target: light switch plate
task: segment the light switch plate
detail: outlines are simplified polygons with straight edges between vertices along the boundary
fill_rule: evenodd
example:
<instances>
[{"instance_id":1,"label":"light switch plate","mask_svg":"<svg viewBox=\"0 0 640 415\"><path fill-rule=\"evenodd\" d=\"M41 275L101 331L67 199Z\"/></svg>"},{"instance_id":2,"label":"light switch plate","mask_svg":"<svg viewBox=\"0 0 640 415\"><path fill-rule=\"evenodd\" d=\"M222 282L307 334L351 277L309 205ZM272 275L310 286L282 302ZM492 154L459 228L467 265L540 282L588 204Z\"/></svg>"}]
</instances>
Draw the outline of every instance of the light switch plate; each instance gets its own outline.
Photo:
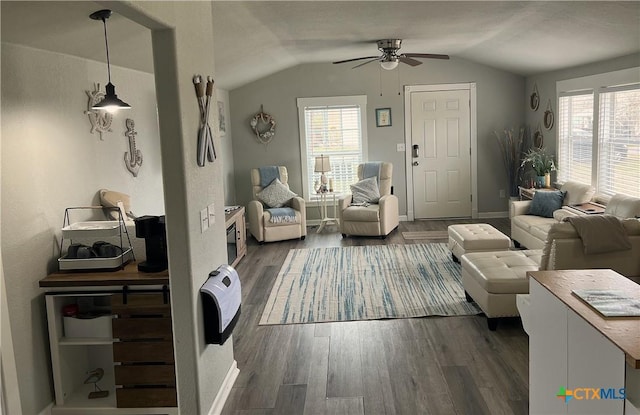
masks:
<instances>
[{"instance_id":1,"label":"light switch plate","mask_svg":"<svg viewBox=\"0 0 640 415\"><path fill-rule=\"evenodd\" d=\"M406 148L405 149L405 144L403 143L397 143L397 152L404 152Z\"/></svg>"},{"instance_id":2,"label":"light switch plate","mask_svg":"<svg viewBox=\"0 0 640 415\"><path fill-rule=\"evenodd\" d=\"M214 203L212 203L208 206L207 211L208 209L208 216L209 226L211 226L215 224L215 207Z\"/></svg>"},{"instance_id":3,"label":"light switch plate","mask_svg":"<svg viewBox=\"0 0 640 415\"><path fill-rule=\"evenodd\" d=\"M208 209L206 208L200 211L201 233L203 233L209 228L209 224Z\"/></svg>"}]
</instances>

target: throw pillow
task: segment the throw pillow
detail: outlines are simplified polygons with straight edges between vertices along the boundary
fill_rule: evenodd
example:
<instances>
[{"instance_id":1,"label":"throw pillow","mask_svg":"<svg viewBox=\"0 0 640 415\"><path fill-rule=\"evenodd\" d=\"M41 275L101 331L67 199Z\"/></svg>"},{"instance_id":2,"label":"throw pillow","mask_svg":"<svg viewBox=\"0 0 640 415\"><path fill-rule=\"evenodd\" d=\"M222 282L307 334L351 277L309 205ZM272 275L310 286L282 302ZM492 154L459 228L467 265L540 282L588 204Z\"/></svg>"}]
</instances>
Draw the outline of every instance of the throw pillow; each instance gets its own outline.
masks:
<instances>
[{"instance_id":1,"label":"throw pillow","mask_svg":"<svg viewBox=\"0 0 640 415\"><path fill-rule=\"evenodd\" d=\"M275 208L282 207L287 202L298 195L293 192L277 178L276 177L268 186L258 193L256 194L257 198L271 208Z\"/></svg>"},{"instance_id":2,"label":"throw pillow","mask_svg":"<svg viewBox=\"0 0 640 415\"><path fill-rule=\"evenodd\" d=\"M360 181L355 184L350 186L352 194L352 203L378 203L380 198L380 194L378 186L376 177L371 177Z\"/></svg>"},{"instance_id":3,"label":"throw pillow","mask_svg":"<svg viewBox=\"0 0 640 415\"><path fill-rule=\"evenodd\" d=\"M589 185L573 181L567 181L561 186L560 190L567 192L564 202L564 204L571 206L572 205L581 204L589 202L592 198L595 192L595 188Z\"/></svg>"},{"instance_id":4,"label":"throw pillow","mask_svg":"<svg viewBox=\"0 0 640 415\"><path fill-rule=\"evenodd\" d=\"M561 209L566 192L557 190L553 191L536 191L534 195L533 199L529 208L529 214L549 218L553 218L553 212L558 209Z\"/></svg>"}]
</instances>

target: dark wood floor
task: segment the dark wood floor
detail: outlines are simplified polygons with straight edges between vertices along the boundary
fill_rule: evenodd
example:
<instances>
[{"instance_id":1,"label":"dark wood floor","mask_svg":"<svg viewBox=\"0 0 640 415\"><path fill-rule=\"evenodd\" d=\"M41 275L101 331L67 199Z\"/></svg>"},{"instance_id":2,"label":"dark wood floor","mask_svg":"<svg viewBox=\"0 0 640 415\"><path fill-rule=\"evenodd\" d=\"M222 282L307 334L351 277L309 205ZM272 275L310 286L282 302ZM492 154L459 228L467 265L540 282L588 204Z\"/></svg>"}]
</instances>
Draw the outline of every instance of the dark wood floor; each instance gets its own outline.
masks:
<instances>
[{"instance_id":1,"label":"dark wood floor","mask_svg":"<svg viewBox=\"0 0 640 415\"><path fill-rule=\"evenodd\" d=\"M242 314L233 335L235 356L240 372L222 414L409 414L528 414L528 339L518 319L501 322L496 332L489 331L484 316L441 317L273 326L257 326L275 279L289 249L328 246L421 243L426 241L403 239L401 231L445 230L449 224L465 222L465 220L404 222L386 240L358 237L343 239L333 227L316 235L316 227L310 227L306 240L270 243L260 246L249 236L249 253L237 267L243 286ZM509 235L509 219L486 219L478 222L489 223Z\"/></svg>"}]
</instances>

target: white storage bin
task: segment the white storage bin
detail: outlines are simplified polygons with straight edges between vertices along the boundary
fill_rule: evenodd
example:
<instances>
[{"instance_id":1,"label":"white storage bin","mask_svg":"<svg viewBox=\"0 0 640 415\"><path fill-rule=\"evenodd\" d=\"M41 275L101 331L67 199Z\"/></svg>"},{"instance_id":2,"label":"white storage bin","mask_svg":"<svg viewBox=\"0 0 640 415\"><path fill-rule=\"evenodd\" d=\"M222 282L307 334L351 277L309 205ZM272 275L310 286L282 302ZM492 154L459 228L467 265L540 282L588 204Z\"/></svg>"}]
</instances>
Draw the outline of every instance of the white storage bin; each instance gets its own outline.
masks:
<instances>
[{"instance_id":1,"label":"white storage bin","mask_svg":"<svg viewBox=\"0 0 640 415\"><path fill-rule=\"evenodd\" d=\"M106 315L104 316L98 316L90 318L63 317L64 325L64 336L67 338L112 338L112 315Z\"/></svg>"}]
</instances>

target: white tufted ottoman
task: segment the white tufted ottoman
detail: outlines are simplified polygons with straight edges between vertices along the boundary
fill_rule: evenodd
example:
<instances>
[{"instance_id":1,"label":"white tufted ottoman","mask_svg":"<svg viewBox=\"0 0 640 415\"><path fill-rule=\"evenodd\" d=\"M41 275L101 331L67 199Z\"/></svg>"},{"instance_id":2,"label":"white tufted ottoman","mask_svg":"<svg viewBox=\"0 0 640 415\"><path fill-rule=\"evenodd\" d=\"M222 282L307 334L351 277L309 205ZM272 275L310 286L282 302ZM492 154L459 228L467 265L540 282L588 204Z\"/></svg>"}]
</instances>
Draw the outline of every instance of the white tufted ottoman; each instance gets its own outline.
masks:
<instances>
[{"instance_id":1,"label":"white tufted ottoman","mask_svg":"<svg viewBox=\"0 0 640 415\"><path fill-rule=\"evenodd\" d=\"M490 225L481 223L479 224L458 224L448 226L448 246L452 253L452 257L455 262L459 262L459 260L465 253L478 252L501 251L508 250L511 246L511 239Z\"/></svg>"},{"instance_id":2,"label":"white tufted ottoman","mask_svg":"<svg viewBox=\"0 0 640 415\"><path fill-rule=\"evenodd\" d=\"M526 277L526 272L538 270L543 250L522 250L520 251L507 251L468 253L461 258L462 272L462 280L467 301L475 301L488 318L488 325L490 330L495 330L498 322L497 318L515 316L519 315L516 303L516 294L525 294L529 292L529 283Z\"/></svg>"}]
</instances>

